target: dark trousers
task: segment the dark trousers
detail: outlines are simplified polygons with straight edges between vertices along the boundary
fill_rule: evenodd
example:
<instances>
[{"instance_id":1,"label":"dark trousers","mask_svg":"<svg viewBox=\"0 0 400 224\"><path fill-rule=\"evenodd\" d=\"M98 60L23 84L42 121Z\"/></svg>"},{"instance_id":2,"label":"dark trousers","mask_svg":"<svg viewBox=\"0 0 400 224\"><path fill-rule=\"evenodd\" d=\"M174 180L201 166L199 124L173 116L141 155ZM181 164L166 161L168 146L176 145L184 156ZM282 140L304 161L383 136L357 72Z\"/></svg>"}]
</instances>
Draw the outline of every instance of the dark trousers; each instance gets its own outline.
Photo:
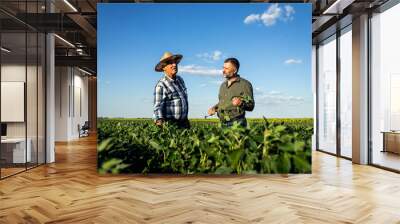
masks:
<instances>
[{"instance_id":1,"label":"dark trousers","mask_svg":"<svg viewBox=\"0 0 400 224\"><path fill-rule=\"evenodd\" d=\"M225 127L229 127L233 126L233 125L235 122L240 123L238 124L245 128L247 127L247 121L245 117L239 117L241 118L232 119L229 121L222 122L222 126Z\"/></svg>"},{"instance_id":2,"label":"dark trousers","mask_svg":"<svg viewBox=\"0 0 400 224\"><path fill-rule=\"evenodd\" d=\"M179 128L185 129L189 129L190 127L190 123L188 119L179 120L175 119L166 119L165 121L178 127Z\"/></svg>"}]
</instances>

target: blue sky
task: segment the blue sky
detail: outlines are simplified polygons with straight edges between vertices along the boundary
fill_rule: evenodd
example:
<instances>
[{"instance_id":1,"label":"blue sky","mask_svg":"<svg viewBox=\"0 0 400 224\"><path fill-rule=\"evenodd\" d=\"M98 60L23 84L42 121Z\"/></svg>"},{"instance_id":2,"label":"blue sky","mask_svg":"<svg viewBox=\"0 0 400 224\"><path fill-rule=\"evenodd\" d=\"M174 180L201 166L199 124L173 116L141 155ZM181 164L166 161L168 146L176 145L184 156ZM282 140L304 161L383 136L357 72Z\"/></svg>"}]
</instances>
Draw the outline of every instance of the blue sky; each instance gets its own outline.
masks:
<instances>
[{"instance_id":1,"label":"blue sky","mask_svg":"<svg viewBox=\"0 0 400 224\"><path fill-rule=\"evenodd\" d=\"M204 117L209 107L217 103L219 86L223 79L221 70L225 57L236 57L241 63L239 74L251 82L253 86L256 105L254 111L247 113L247 117L313 117L313 103L311 81L311 4L271 4L267 3L235 4L147 4L98 4L98 117L113 117L152 118L152 111L154 86L164 74L153 71L155 66L165 51L182 54L183 58L177 72L184 80L188 89L189 118Z\"/></svg>"}]
</instances>

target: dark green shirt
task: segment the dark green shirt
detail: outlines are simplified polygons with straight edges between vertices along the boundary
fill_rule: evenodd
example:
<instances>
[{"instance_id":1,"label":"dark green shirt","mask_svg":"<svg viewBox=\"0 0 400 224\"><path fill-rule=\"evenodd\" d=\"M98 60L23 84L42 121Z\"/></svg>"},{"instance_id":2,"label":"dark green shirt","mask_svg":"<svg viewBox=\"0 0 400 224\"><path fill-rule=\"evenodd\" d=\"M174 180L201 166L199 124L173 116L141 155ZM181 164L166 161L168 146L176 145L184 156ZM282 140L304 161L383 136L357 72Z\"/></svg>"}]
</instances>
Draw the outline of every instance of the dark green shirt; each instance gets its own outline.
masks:
<instances>
[{"instance_id":1,"label":"dark green shirt","mask_svg":"<svg viewBox=\"0 0 400 224\"><path fill-rule=\"evenodd\" d=\"M245 79L237 75L237 79L232 82L230 86L228 86L228 82L227 80L222 83L220 87L219 94L219 102L214 106L217 111L219 117L221 121L228 121L236 118L245 116L245 111L251 111L254 109L255 103L254 104L253 89L251 83ZM235 97L240 97L242 100L242 104L238 107L233 105L231 100Z\"/></svg>"}]
</instances>

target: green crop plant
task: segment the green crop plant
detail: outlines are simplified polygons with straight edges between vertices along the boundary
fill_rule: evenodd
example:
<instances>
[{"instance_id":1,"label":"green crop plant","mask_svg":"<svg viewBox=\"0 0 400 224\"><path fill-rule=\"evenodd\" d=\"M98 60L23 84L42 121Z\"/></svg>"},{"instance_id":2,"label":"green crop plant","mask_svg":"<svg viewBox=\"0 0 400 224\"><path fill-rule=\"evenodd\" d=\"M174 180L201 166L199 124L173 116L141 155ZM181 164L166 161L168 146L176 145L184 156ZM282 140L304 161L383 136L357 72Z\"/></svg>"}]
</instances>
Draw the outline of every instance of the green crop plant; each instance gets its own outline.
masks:
<instances>
[{"instance_id":1,"label":"green crop plant","mask_svg":"<svg viewBox=\"0 0 400 224\"><path fill-rule=\"evenodd\" d=\"M98 122L98 168L100 173L152 173L207 174L239 174L272 173L311 173L311 138L313 131L313 119L248 119L250 125L245 129L237 124L230 128L222 128L218 120L200 119L191 120L191 129L180 129L170 124L165 124L160 128L154 125L150 119L114 119L100 118Z\"/></svg>"}]
</instances>

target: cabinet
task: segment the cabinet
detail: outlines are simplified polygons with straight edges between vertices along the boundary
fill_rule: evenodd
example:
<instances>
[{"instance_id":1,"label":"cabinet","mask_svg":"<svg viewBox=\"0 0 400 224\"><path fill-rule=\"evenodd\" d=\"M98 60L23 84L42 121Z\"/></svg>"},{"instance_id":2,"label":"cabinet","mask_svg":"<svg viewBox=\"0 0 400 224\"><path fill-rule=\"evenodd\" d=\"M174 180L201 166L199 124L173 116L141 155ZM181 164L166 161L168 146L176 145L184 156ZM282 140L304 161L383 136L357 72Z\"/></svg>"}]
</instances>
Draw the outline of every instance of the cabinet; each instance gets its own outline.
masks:
<instances>
[{"instance_id":1,"label":"cabinet","mask_svg":"<svg viewBox=\"0 0 400 224\"><path fill-rule=\"evenodd\" d=\"M382 132L383 134L383 152L390 152L400 154L400 132L396 131L398 132Z\"/></svg>"}]
</instances>

